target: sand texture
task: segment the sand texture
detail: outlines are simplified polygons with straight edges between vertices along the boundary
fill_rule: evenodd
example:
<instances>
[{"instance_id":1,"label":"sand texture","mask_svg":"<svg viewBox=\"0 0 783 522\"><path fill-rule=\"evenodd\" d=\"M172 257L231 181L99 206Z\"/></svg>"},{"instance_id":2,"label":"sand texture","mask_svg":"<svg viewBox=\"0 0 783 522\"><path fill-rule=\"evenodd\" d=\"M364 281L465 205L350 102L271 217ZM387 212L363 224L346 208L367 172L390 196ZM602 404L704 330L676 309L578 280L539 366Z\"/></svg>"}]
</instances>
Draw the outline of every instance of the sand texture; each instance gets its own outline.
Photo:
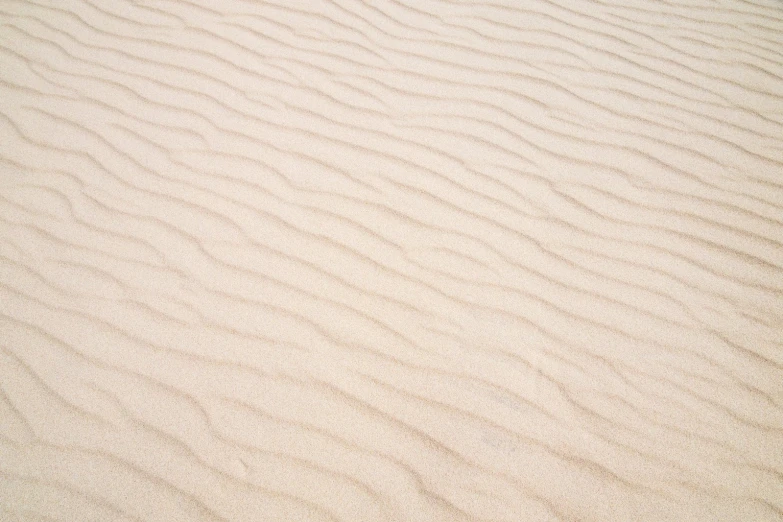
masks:
<instances>
[{"instance_id":1,"label":"sand texture","mask_svg":"<svg viewBox=\"0 0 783 522\"><path fill-rule=\"evenodd\" d=\"M762 522L783 521L783 1L770 0L0 0L0 522L340 521L345 522Z\"/></svg>"}]
</instances>

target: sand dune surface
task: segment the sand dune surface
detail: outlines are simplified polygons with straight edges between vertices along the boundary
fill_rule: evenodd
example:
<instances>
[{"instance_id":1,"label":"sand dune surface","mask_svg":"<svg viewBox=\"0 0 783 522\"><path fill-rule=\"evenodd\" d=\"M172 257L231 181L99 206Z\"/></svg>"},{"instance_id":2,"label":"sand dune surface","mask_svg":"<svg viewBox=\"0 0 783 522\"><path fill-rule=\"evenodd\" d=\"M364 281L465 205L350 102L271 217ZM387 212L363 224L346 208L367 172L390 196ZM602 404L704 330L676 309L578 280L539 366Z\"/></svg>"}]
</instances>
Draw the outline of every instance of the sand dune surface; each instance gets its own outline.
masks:
<instances>
[{"instance_id":1,"label":"sand dune surface","mask_svg":"<svg viewBox=\"0 0 783 522\"><path fill-rule=\"evenodd\" d=\"M777 0L421 0L5 0L0 3L0 521L255 521L762 522L783 520L783 3Z\"/></svg>"}]
</instances>

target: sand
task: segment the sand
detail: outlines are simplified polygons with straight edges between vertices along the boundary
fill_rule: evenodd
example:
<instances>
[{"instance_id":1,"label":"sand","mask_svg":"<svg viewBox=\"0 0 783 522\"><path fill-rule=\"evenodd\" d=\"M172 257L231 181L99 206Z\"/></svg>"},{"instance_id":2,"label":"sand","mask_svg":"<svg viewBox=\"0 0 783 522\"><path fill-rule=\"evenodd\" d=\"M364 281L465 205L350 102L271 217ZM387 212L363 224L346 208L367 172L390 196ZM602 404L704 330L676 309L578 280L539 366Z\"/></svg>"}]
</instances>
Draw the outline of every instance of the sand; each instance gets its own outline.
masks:
<instances>
[{"instance_id":1,"label":"sand","mask_svg":"<svg viewBox=\"0 0 783 522\"><path fill-rule=\"evenodd\" d=\"M0 521L510 521L754 522L783 520L783 3L776 0L489 1L12 0L0 2Z\"/></svg>"}]
</instances>

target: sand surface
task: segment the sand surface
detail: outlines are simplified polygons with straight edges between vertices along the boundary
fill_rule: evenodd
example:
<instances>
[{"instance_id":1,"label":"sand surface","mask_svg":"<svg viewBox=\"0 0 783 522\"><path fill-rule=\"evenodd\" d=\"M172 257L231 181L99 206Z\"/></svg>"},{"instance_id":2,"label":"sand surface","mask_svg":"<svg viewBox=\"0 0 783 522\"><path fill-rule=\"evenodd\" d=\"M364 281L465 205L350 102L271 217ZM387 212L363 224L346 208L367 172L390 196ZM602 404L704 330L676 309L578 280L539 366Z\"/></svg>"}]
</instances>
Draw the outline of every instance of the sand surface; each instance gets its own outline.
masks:
<instances>
[{"instance_id":1,"label":"sand surface","mask_svg":"<svg viewBox=\"0 0 783 522\"><path fill-rule=\"evenodd\" d=\"M421 0L34 0L0 0L0 521L255 521L762 522L783 520L783 2L776 0Z\"/></svg>"}]
</instances>

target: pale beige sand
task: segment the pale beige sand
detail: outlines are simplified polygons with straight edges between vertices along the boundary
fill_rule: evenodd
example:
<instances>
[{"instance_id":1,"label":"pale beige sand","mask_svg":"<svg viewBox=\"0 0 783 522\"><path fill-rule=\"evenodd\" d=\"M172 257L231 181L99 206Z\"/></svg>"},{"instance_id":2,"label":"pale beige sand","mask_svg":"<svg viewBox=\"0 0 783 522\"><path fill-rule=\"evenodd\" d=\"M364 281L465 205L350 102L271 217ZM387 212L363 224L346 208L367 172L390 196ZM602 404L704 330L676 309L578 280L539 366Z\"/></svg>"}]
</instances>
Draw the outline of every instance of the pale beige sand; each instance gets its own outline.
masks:
<instances>
[{"instance_id":1,"label":"pale beige sand","mask_svg":"<svg viewBox=\"0 0 783 522\"><path fill-rule=\"evenodd\" d=\"M783 3L776 0L566 0L494 1L4 0L0 6L0 520L5 521L735 521L783 521Z\"/></svg>"}]
</instances>

